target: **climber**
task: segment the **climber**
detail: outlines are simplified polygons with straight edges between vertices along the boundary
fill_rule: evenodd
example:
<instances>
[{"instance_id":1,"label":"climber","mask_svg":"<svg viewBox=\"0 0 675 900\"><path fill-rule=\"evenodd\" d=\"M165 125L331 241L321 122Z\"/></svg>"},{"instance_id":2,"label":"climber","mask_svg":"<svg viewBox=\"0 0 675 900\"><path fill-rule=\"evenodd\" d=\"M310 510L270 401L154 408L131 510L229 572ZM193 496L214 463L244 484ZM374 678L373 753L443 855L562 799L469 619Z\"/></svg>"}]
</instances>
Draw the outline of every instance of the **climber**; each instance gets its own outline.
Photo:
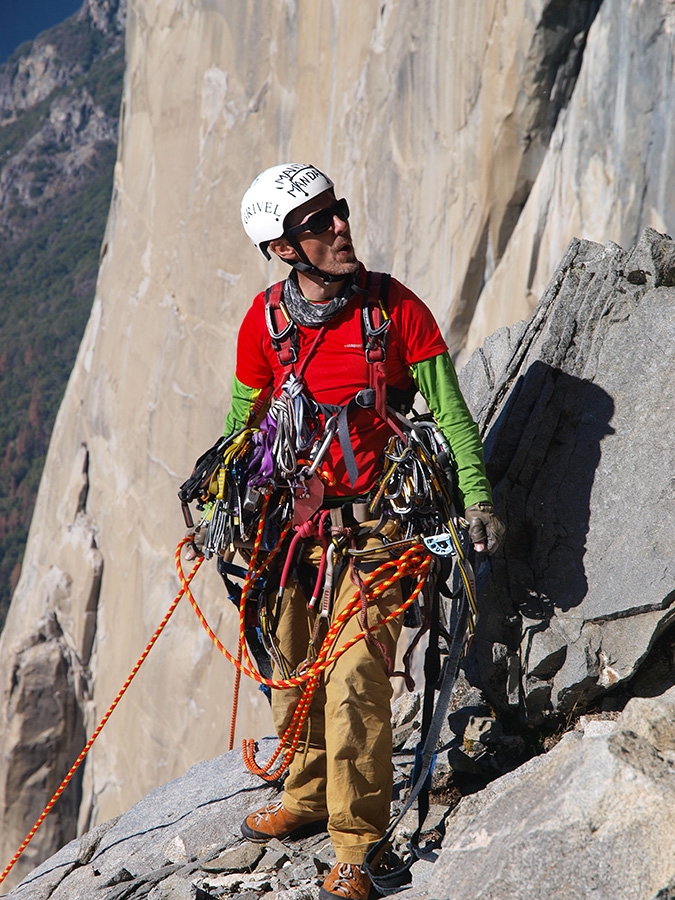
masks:
<instances>
[{"instance_id":1,"label":"climber","mask_svg":"<svg viewBox=\"0 0 675 900\"><path fill-rule=\"evenodd\" d=\"M456 496L476 551L494 553L505 530L495 513L478 432L462 396L447 347L430 311L416 295L391 277L368 272L357 257L351 238L348 201L336 198L332 180L313 165L288 164L271 167L258 176L244 195L241 208L244 230L268 261L273 253L292 268L287 280L256 296L239 330L231 409L226 420L226 435L255 424L270 438L260 465L276 466L295 487L297 532L310 518L320 526L301 530L302 550L287 568L274 616L275 674L283 678L303 667L322 620L333 621L383 554L393 556L401 533L397 520L376 521L369 506L383 474L385 447L398 430L392 404L405 411L407 396L419 389L451 449L456 473ZM320 898L367 898L371 884L362 867L367 851L382 837L388 824L393 774L389 672L401 626L399 618L378 629L370 640L360 640L327 669L313 699L306 733L289 768L281 799L247 816L241 831L252 842L285 837L302 827L326 818L337 861L321 887ZM342 641L401 605L401 582L396 582L348 620L341 634ZM272 711L279 736L284 732L299 700L297 688L272 691ZM331 606L309 603L317 570L324 572L328 541L337 550L328 556L332 580L324 573L323 597L330 595ZM354 552L349 563L332 565L347 542ZM312 447L307 464L298 476L298 457ZM267 594L275 599L280 575L268 586ZM200 551L198 532L191 558Z\"/></svg>"}]
</instances>

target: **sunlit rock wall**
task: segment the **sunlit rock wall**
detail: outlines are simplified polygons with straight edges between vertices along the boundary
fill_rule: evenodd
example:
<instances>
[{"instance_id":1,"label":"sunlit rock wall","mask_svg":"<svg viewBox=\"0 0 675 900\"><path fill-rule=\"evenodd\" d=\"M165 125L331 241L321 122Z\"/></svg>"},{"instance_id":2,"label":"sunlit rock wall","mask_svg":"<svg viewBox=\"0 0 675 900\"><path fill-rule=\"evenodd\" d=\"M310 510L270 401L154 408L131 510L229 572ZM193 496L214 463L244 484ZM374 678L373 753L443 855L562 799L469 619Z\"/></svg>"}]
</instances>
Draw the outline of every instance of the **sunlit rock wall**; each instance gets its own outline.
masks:
<instances>
[{"instance_id":1,"label":"sunlit rock wall","mask_svg":"<svg viewBox=\"0 0 675 900\"><path fill-rule=\"evenodd\" d=\"M391 270L432 306L456 354L501 324L527 316L572 233L604 240L650 223L667 230L673 198L649 179L648 165L667 172L672 53L672 3L488 0L477 4L427 0L131 0L128 11L127 68L115 186L94 309L54 432L23 568L0 648L0 852L10 858L72 759L115 695L177 591L172 552L184 529L175 492L197 456L218 435L227 409L237 328L252 295L284 271L258 257L243 235L238 216L240 196L260 169L287 159L309 160L328 170L353 208L353 233L360 256L371 268ZM112 816L198 759L221 753L227 742L233 676L184 600L89 756L79 799L80 828ZM195 589L213 626L234 645L235 616L210 565L199 574ZM242 698L237 737L267 733L272 729L262 693L247 685ZM60 824L39 834L17 871L24 871L75 831L73 817L64 806ZM622 202L625 184L614 175L629 153L636 196L650 198L640 208ZM54 701L71 698L68 715L35 716L35 699ZM611 104L628 127L640 122L636 145L616 131ZM46 696L53 667L63 668L58 695ZM26 758L32 760L18 791L16 772ZM649 111L658 100L658 128Z\"/></svg>"},{"instance_id":2,"label":"sunlit rock wall","mask_svg":"<svg viewBox=\"0 0 675 900\"><path fill-rule=\"evenodd\" d=\"M604 243L610 239L625 248L635 245L644 226L672 235L675 230L675 196L671 176L675 155L675 81L672 74L675 55L675 6L666 0L620 0L603 3L590 31L583 61L569 104L560 114L532 189L506 249L480 297L468 335L468 349L472 349L499 326L511 323L509 297L532 307L538 300L571 238L577 236Z\"/></svg>"}]
</instances>

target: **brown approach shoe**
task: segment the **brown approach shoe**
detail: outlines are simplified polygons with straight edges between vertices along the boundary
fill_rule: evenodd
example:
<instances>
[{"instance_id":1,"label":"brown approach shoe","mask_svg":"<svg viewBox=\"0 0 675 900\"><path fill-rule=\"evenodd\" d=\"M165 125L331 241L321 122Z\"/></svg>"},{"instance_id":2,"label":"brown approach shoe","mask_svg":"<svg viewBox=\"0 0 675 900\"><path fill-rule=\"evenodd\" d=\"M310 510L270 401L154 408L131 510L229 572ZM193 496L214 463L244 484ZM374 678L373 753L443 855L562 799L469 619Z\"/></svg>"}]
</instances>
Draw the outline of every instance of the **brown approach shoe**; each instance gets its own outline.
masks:
<instances>
[{"instance_id":1,"label":"brown approach shoe","mask_svg":"<svg viewBox=\"0 0 675 900\"><path fill-rule=\"evenodd\" d=\"M361 867L347 863L337 863L327 876L319 893L319 900L359 900L367 900L371 887L371 880Z\"/></svg>"},{"instance_id":2,"label":"brown approach shoe","mask_svg":"<svg viewBox=\"0 0 675 900\"><path fill-rule=\"evenodd\" d=\"M247 816L241 825L241 832L246 839L253 842L265 842L273 838L283 838L302 827L321 820L326 816L302 817L291 813L285 809L281 800L267 805Z\"/></svg>"}]
</instances>

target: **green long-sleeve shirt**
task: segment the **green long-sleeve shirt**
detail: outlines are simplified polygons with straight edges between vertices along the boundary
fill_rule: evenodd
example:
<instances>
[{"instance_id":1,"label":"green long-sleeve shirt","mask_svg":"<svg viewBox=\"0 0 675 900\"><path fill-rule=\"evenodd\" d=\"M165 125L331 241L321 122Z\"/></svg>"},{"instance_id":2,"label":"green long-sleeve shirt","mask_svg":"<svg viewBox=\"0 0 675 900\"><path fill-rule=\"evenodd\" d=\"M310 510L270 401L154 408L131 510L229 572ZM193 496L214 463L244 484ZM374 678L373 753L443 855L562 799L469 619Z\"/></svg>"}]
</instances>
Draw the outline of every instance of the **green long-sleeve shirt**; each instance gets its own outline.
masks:
<instances>
[{"instance_id":1,"label":"green long-sleeve shirt","mask_svg":"<svg viewBox=\"0 0 675 900\"><path fill-rule=\"evenodd\" d=\"M411 374L420 392L424 398L439 428L450 445L457 471L459 499L464 509L481 501L492 502L491 488L485 470L483 448L477 427L463 397L452 360L447 352L413 365Z\"/></svg>"}]
</instances>

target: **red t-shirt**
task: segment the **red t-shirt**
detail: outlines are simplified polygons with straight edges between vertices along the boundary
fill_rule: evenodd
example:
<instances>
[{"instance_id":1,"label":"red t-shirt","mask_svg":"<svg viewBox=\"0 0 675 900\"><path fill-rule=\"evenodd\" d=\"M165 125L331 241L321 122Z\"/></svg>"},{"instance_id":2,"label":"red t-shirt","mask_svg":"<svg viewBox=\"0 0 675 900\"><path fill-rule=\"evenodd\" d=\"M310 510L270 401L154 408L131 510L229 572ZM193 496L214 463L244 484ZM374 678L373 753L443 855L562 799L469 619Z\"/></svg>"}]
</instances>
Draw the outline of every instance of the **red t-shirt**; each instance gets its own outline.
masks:
<instances>
[{"instance_id":1,"label":"red t-shirt","mask_svg":"<svg viewBox=\"0 0 675 900\"><path fill-rule=\"evenodd\" d=\"M344 309L329 322L322 340L307 364L303 378L307 392L317 403L341 406L348 404L360 390L369 386L369 367L363 347L361 298L355 293ZM387 333L385 369L387 384L403 390L411 385L410 366L444 352L448 348L430 310L414 293L392 277L387 300L387 310L391 320ZM321 466L332 473L336 483L326 487L326 495L349 496L366 493L377 481L382 470L383 450L392 434L390 427L371 409L358 408L349 412L349 432L359 475L353 487L347 473L339 440L335 436ZM265 318L265 293L261 292L255 298L243 321L238 337L236 371L237 380L252 388L264 389L273 384L275 396L279 393L288 371L280 364L277 352L273 349ZM303 362L317 334L317 329L298 326L299 350L299 366Z\"/></svg>"}]
</instances>

